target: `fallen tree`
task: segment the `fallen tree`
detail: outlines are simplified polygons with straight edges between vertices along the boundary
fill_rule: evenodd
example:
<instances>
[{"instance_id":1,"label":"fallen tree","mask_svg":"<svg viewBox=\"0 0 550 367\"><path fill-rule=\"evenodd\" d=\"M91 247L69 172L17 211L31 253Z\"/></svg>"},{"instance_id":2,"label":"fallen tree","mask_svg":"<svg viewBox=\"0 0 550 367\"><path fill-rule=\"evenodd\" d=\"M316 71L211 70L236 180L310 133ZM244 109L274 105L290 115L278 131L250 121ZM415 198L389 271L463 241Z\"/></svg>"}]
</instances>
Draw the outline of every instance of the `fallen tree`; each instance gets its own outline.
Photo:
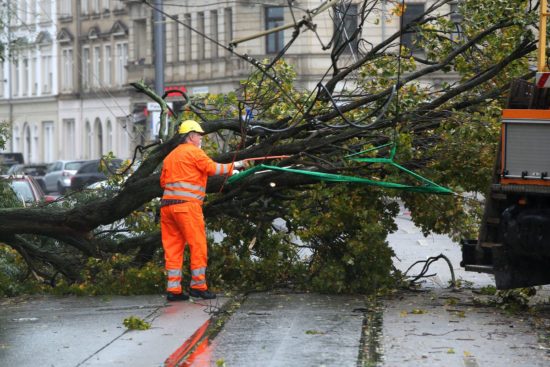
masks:
<instances>
[{"instance_id":1,"label":"fallen tree","mask_svg":"<svg viewBox=\"0 0 550 367\"><path fill-rule=\"evenodd\" d=\"M317 178L292 172L266 170L233 182L217 176L208 181L209 198L204 210L209 228L228 234L211 256L212 282L230 283L241 278L241 285L252 286L250 279L269 278L272 285L295 277L299 271L320 288L333 291L370 291L388 284L392 254L384 239L395 227L393 220L398 211L397 200L403 201L413 212L413 219L425 232L434 231L458 236L476 229L477 206L459 193L481 191L488 185L496 140L499 109L513 78L528 78L527 58L536 48L536 40L528 26L534 25L536 4L523 5L523 1L461 1L461 23L450 22L448 0L435 1L422 15L376 46L361 38L364 22L378 10L376 1L365 1L360 5L359 28L338 46L332 48L330 78L320 81L315 91L299 91L293 85L295 74L280 58L256 63L256 69L237 93L189 101L185 111L177 111L169 129L172 133L182 117L201 120L204 130L210 134L209 152L218 163L280 155L287 158L260 162L309 171L368 178L380 182L400 182L410 186L425 184L391 166L375 162L354 162L346 156L379 146L365 155L372 157L391 157L404 166L460 194L444 197L354 184L319 183ZM61 273L69 282L80 281L88 258L107 259L116 254L129 254L137 266L152 261L161 246L159 230L150 213L155 210L154 200L162 195L159 183L159 168L165 156L182 141L178 134L170 134L150 147L140 147L141 165L108 194L71 194L65 202L28 208L0 208L0 241L18 251L34 273L49 280ZM137 211L148 224L132 236L118 236L102 227L130 218ZM412 32L422 52L411 52L400 44L401 36ZM142 83L134 83L134 87L168 110L165 101ZM297 260L302 247L310 251L297 270L283 265ZM353 62L344 49L357 41L359 45ZM273 228L277 217L285 220L285 228ZM247 279L247 267L258 272ZM345 12L347 1L334 11ZM396 15L404 11L396 1ZM426 83L440 78L450 82ZM265 261L262 266L251 256Z\"/></svg>"}]
</instances>

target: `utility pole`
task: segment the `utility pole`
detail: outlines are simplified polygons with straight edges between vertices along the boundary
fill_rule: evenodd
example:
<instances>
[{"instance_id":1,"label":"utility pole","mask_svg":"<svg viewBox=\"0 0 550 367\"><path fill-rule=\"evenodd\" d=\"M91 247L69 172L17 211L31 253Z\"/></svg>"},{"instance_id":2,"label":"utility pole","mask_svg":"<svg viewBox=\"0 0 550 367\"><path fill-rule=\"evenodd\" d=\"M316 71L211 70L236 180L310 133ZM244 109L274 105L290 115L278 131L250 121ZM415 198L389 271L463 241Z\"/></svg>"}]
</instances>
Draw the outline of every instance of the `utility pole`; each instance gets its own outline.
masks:
<instances>
[{"instance_id":1,"label":"utility pole","mask_svg":"<svg viewBox=\"0 0 550 367\"><path fill-rule=\"evenodd\" d=\"M153 16L154 28L153 27L154 35L154 55L155 77L155 91L157 95L162 96L164 92L164 62L165 38L163 16L161 12L163 8L162 0L154 0L155 8ZM151 140L155 139L156 126L159 122L160 116L160 112L153 112L151 117L153 121L151 135Z\"/></svg>"}]
</instances>

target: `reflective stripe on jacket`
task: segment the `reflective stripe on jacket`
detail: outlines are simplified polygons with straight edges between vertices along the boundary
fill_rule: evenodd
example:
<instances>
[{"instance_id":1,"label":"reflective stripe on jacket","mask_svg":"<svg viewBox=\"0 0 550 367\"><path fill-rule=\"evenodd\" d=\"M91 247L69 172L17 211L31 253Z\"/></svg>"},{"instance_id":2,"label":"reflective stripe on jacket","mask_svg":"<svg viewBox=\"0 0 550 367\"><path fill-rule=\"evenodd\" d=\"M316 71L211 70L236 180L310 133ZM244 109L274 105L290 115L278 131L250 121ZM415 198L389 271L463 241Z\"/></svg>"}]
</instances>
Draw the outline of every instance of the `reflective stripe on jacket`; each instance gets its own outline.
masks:
<instances>
[{"instance_id":1,"label":"reflective stripe on jacket","mask_svg":"<svg viewBox=\"0 0 550 367\"><path fill-rule=\"evenodd\" d=\"M207 180L208 176L219 175L231 175L233 170L233 164L223 164L217 163L210 159L203 150L190 143L184 143L175 148L164 160L160 181L161 187L165 190L161 199L176 199L202 203L205 197Z\"/></svg>"}]
</instances>

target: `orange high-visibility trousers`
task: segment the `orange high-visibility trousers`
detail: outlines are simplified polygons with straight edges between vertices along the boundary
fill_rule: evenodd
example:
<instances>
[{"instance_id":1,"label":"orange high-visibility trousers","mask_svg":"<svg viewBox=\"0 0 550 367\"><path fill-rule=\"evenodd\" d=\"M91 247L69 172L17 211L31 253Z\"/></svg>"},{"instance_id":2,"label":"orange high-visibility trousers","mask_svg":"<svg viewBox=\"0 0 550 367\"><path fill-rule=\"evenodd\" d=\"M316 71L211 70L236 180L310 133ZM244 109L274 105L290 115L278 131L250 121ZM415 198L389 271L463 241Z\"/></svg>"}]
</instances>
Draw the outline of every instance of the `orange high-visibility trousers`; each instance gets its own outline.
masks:
<instances>
[{"instance_id":1,"label":"orange high-visibility trousers","mask_svg":"<svg viewBox=\"0 0 550 367\"><path fill-rule=\"evenodd\" d=\"M191 279L190 288L196 289L202 291L207 290L206 278L205 276L207 264L207 245L204 220L202 207L199 203L191 202L182 203L166 206L161 208L161 227L162 241L165 254L165 264L168 278L167 285L167 291L173 293L182 293L182 289L181 282L182 276L183 256L186 243L190 250L190 265L192 278Z\"/></svg>"}]
</instances>

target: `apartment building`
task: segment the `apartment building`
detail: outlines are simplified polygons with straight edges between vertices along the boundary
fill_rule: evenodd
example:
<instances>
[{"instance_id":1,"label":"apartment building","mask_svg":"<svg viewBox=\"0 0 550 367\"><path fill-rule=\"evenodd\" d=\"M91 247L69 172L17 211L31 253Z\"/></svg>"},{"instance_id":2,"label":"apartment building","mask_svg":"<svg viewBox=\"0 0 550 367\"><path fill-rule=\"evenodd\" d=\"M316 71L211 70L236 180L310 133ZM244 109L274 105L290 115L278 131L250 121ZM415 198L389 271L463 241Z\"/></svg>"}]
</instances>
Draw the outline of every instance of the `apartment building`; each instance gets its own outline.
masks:
<instances>
[{"instance_id":1,"label":"apartment building","mask_svg":"<svg viewBox=\"0 0 550 367\"><path fill-rule=\"evenodd\" d=\"M25 160L31 162L55 159L55 126L58 116L57 95L58 91L57 62L58 45L56 39L55 1L47 0L22 1L8 0L3 5L5 12L11 15L6 29L2 32L2 43L13 46L7 51L12 55L11 60L5 60L0 67L0 119L11 123L12 137L8 151L22 152Z\"/></svg>"},{"instance_id":2,"label":"apartment building","mask_svg":"<svg viewBox=\"0 0 550 367\"><path fill-rule=\"evenodd\" d=\"M4 63L0 80L0 120L11 121L13 136L7 151L23 151L28 162L51 161L57 159L96 158L111 151L120 158L129 158L135 146L155 139L155 114L147 110L148 98L136 92L129 83L143 80L152 87L155 81L154 44L154 1L128 0L7 0L12 4L18 3L18 18L27 17L25 22L16 20L10 28L10 37L26 36L28 40L23 48L27 56ZM325 1L315 0L294 1L291 9L286 0L258 1L183 0L163 2L164 63L163 70L165 88L184 90L191 95L206 93L223 93L235 90L254 67L238 55L247 55L256 60L273 59L292 38L294 27L277 32L260 35L264 31L302 19L306 11L318 8ZM338 47L357 26L360 0L338 2L336 6L318 14L313 18L314 30L303 28L300 35L286 52L285 59L297 72L297 87L313 89L329 69L331 47L326 47L333 40L332 47ZM392 3L381 1L377 9L370 14L360 36L373 44L377 44L399 29L399 18L391 14ZM405 17L411 19L423 12L427 1L409 0ZM351 63L356 60L359 43L348 45L343 60ZM176 110L182 105L181 96L169 97ZM247 38L234 46L235 55L227 49L230 43ZM412 44L411 34L404 39L405 43Z\"/></svg>"},{"instance_id":3,"label":"apartment building","mask_svg":"<svg viewBox=\"0 0 550 367\"><path fill-rule=\"evenodd\" d=\"M59 109L57 137L62 144L59 145L58 157L62 159L93 159L111 152L120 157L127 158L133 146L134 131L131 124L127 74L128 46L128 12L124 2L116 0L57 0L59 4L58 9L58 28L57 40L59 47L59 61L58 65L59 85L58 105Z\"/></svg>"}]
</instances>

